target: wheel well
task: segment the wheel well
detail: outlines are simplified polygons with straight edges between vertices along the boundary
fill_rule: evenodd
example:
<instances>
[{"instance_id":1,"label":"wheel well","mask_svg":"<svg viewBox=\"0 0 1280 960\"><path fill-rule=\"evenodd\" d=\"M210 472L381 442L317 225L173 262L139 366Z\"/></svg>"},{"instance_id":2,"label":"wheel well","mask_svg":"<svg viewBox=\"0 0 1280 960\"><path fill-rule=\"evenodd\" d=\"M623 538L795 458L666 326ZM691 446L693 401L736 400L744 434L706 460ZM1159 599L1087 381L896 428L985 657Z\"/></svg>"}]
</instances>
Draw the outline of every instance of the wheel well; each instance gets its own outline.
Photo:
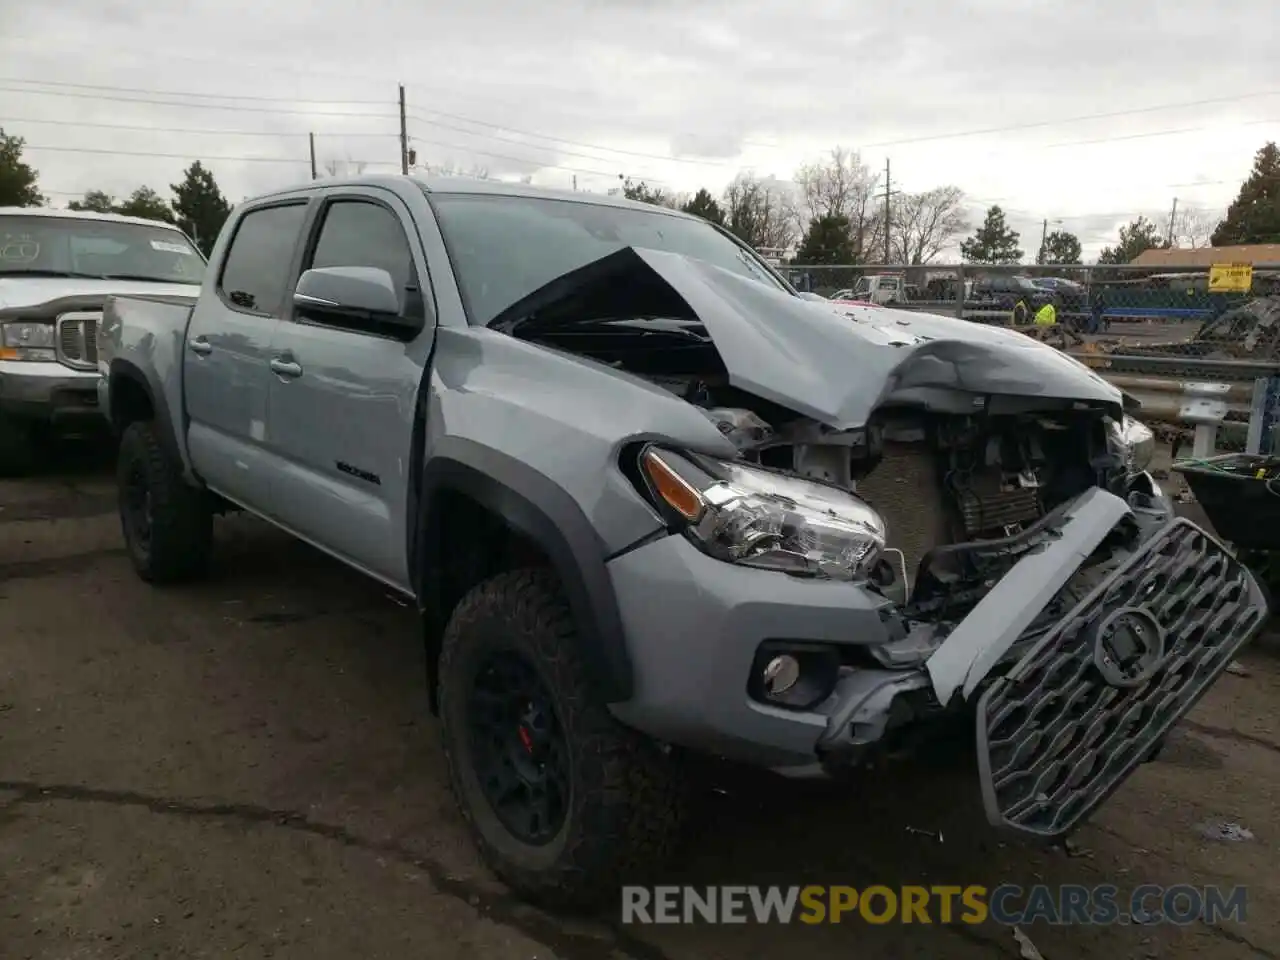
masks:
<instances>
[{"instance_id":1,"label":"wheel well","mask_svg":"<svg viewBox=\"0 0 1280 960\"><path fill-rule=\"evenodd\" d=\"M429 695L433 713L436 708L436 681L441 635L455 607L472 588L495 575L511 570L528 567L554 567L541 545L517 530L503 517L459 490L443 489L434 494L424 551L421 591L426 614L425 633Z\"/></svg>"},{"instance_id":2,"label":"wheel well","mask_svg":"<svg viewBox=\"0 0 1280 960\"><path fill-rule=\"evenodd\" d=\"M127 426L133 422L150 420L154 418L155 411L150 397L144 387L131 377L117 376L112 379L110 393L110 421L116 431L122 433Z\"/></svg>"}]
</instances>

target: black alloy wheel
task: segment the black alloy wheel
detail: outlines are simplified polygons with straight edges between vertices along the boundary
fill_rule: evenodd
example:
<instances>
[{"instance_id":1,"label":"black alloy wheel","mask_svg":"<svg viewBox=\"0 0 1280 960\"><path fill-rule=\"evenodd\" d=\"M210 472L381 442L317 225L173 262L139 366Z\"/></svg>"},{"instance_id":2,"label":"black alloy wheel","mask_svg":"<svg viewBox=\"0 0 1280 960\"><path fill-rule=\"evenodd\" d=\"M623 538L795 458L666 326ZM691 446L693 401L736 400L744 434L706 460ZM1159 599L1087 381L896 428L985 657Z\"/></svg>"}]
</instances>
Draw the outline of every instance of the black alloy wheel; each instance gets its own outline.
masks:
<instances>
[{"instance_id":1,"label":"black alloy wheel","mask_svg":"<svg viewBox=\"0 0 1280 960\"><path fill-rule=\"evenodd\" d=\"M121 491L122 518L126 528L129 540L142 557L150 556L153 522L152 497L146 463L140 460L134 460L128 465Z\"/></svg>"},{"instance_id":2,"label":"black alloy wheel","mask_svg":"<svg viewBox=\"0 0 1280 960\"><path fill-rule=\"evenodd\" d=\"M468 700L467 726L473 754L475 773L483 793L501 823L517 839L531 846L545 845L557 836L564 824L570 805L569 751L564 731L556 714L549 689L529 660L514 649L500 649L487 654L477 666Z\"/></svg>"}]
</instances>

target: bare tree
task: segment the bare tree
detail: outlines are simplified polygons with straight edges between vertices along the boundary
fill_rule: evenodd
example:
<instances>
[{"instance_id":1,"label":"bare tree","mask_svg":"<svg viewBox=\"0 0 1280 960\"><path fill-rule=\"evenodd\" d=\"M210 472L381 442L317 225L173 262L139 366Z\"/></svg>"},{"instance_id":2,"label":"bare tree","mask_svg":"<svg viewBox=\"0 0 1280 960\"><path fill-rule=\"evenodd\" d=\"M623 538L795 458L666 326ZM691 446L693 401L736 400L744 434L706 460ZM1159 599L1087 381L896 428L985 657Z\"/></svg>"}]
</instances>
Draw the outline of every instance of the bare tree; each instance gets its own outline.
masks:
<instances>
[{"instance_id":1,"label":"bare tree","mask_svg":"<svg viewBox=\"0 0 1280 960\"><path fill-rule=\"evenodd\" d=\"M329 160L324 163L324 170L327 177L351 177L360 176L366 168L367 163L348 160Z\"/></svg>"},{"instance_id":2,"label":"bare tree","mask_svg":"<svg viewBox=\"0 0 1280 960\"><path fill-rule=\"evenodd\" d=\"M484 180L491 179L489 169L481 164L474 164L465 170L452 160L448 160L438 164L423 163L422 167L427 174L434 176L465 177Z\"/></svg>"},{"instance_id":3,"label":"bare tree","mask_svg":"<svg viewBox=\"0 0 1280 960\"><path fill-rule=\"evenodd\" d=\"M794 204L785 191L762 180L751 171L743 171L738 174L725 190L724 201L727 227L746 243L756 248L787 249L798 237L798 218Z\"/></svg>"},{"instance_id":4,"label":"bare tree","mask_svg":"<svg viewBox=\"0 0 1280 960\"><path fill-rule=\"evenodd\" d=\"M1187 208L1178 213L1174 219L1172 240L1175 247L1187 247L1196 249L1209 246L1211 236L1223 216L1203 209Z\"/></svg>"},{"instance_id":5,"label":"bare tree","mask_svg":"<svg viewBox=\"0 0 1280 960\"><path fill-rule=\"evenodd\" d=\"M898 198L893 206L890 245L893 258L899 263L916 265L930 263L956 237L967 231L969 226L963 205L964 195L962 190L955 186L941 186L916 194L907 194Z\"/></svg>"},{"instance_id":6,"label":"bare tree","mask_svg":"<svg viewBox=\"0 0 1280 960\"><path fill-rule=\"evenodd\" d=\"M803 164L793 176L800 188L809 220L833 216L845 216L849 221L853 246L861 262L876 248L872 242L879 216L874 200L880 180L863 162L858 152L837 146L823 159Z\"/></svg>"}]
</instances>

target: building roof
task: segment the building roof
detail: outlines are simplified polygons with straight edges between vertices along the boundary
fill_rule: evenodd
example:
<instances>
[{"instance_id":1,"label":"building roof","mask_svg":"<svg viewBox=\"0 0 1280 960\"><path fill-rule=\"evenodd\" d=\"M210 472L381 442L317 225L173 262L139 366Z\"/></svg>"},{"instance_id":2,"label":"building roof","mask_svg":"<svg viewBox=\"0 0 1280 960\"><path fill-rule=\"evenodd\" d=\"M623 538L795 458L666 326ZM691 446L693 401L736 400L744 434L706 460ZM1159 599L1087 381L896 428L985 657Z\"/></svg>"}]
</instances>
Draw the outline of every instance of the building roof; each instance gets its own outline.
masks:
<instances>
[{"instance_id":1,"label":"building roof","mask_svg":"<svg viewBox=\"0 0 1280 960\"><path fill-rule=\"evenodd\" d=\"M1235 263L1265 264L1270 265L1280 264L1280 244L1256 244L1215 247L1160 249L1149 249L1132 261L1132 265L1159 268L1195 268L1206 269L1216 264Z\"/></svg>"}]
</instances>

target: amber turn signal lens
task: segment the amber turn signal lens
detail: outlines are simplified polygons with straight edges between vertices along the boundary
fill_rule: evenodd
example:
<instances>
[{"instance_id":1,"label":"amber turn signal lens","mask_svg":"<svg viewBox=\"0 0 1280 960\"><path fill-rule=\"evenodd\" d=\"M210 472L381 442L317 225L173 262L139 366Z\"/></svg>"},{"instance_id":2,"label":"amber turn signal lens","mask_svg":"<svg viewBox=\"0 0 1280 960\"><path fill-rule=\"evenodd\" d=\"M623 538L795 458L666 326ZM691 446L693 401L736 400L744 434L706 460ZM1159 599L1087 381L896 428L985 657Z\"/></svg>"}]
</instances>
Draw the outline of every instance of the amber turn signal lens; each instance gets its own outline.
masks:
<instances>
[{"instance_id":1,"label":"amber turn signal lens","mask_svg":"<svg viewBox=\"0 0 1280 960\"><path fill-rule=\"evenodd\" d=\"M655 451L651 450L643 455L643 467L656 492L670 507L687 520L697 521L705 508L705 504L697 490L675 472Z\"/></svg>"}]
</instances>

